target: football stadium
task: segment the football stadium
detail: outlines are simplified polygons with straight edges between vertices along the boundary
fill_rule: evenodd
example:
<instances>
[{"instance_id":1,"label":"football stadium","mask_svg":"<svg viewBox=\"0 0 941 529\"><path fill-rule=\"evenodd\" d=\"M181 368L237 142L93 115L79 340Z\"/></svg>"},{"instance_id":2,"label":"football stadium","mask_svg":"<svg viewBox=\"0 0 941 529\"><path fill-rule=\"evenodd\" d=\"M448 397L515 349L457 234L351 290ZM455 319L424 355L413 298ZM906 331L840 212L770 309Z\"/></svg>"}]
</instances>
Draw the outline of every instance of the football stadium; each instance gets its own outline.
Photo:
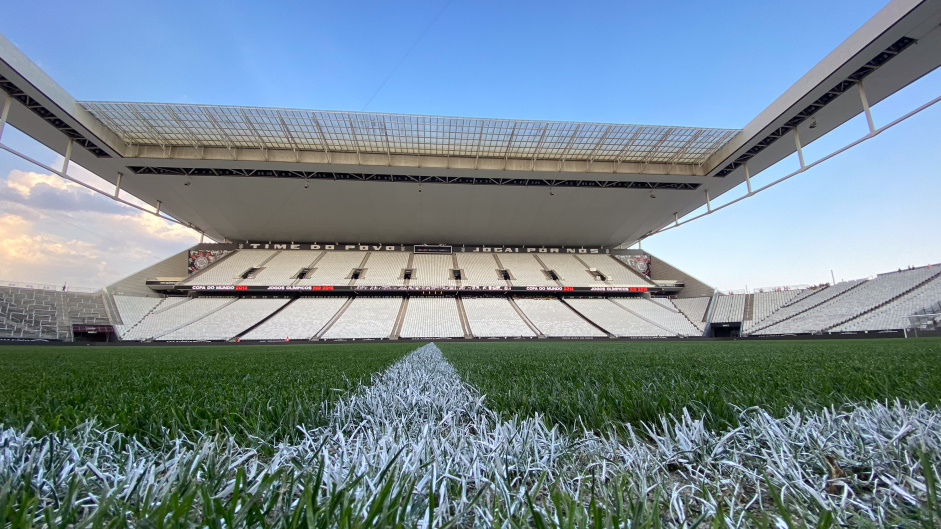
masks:
<instances>
[{"instance_id":1,"label":"football stadium","mask_svg":"<svg viewBox=\"0 0 941 529\"><path fill-rule=\"evenodd\" d=\"M866 142L940 102L937 97L878 127L870 109L941 65L941 0L893 0L740 129L481 118L196 104L77 101L10 41L0 35L0 149L46 172L199 234L200 243L93 292L19 281L0 285L0 515L5 527L61 526L328 527L521 527L872 526L937 527L941 522L941 263L907 267L853 280L738 292L722 291L642 248L645 240L748 199ZM861 115L867 125L860 138L812 160L803 149ZM9 126L61 156L62 166L52 166L2 140ZM796 165L771 183L753 185L752 178L796 155ZM93 188L68 173L74 163L110 183L110 191Z\"/></svg>"}]
</instances>

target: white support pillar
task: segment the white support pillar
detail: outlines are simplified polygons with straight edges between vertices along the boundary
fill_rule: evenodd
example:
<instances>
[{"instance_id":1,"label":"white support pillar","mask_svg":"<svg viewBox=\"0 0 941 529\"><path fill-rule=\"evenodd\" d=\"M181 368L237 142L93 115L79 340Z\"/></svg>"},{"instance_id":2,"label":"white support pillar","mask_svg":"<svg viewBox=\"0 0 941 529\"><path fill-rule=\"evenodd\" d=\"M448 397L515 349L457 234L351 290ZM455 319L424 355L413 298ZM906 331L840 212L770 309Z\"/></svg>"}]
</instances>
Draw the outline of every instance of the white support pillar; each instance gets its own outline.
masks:
<instances>
[{"instance_id":1,"label":"white support pillar","mask_svg":"<svg viewBox=\"0 0 941 529\"><path fill-rule=\"evenodd\" d=\"M798 130L795 126L794 131L794 136L796 148L799 158L800 166L802 170L806 168L804 157L803 155L802 148L799 136Z\"/></svg>"},{"instance_id":2,"label":"white support pillar","mask_svg":"<svg viewBox=\"0 0 941 529\"><path fill-rule=\"evenodd\" d=\"M200 244L203 244L204 242L205 234L204 232L200 232Z\"/></svg>"},{"instance_id":3,"label":"white support pillar","mask_svg":"<svg viewBox=\"0 0 941 529\"><path fill-rule=\"evenodd\" d=\"M68 169L70 162L73 144L75 142L70 138L68 141L61 171L62 174L68 174Z\"/></svg>"},{"instance_id":4,"label":"white support pillar","mask_svg":"<svg viewBox=\"0 0 941 529\"><path fill-rule=\"evenodd\" d=\"M865 90L862 81L859 81L858 86L861 100L864 111L867 119L867 123L869 128L870 134L874 134L875 130L874 123Z\"/></svg>"},{"instance_id":5,"label":"white support pillar","mask_svg":"<svg viewBox=\"0 0 941 529\"><path fill-rule=\"evenodd\" d=\"M747 187L747 194L750 195L752 194L752 187L750 179L750 174L747 161L745 161L743 165L744 165L744 169Z\"/></svg>"},{"instance_id":6,"label":"white support pillar","mask_svg":"<svg viewBox=\"0 0 941 529\"><path fill-rule=\"evenodd\" d=\"M3 104L2 111L0 111L0 138L2 138L2 133L8 119L9 113L13 99L13 96L7 95L5 99Z\"/></svg>"},{"instance_id":7,"label":"white support pillar","mask_svg":"<svg viewBox=\"0 0 941 529\"><path fill-rule=\"evenodd\" d=\"M675 212L674 215L675 225L677 226L679 225L678 218L678 212Z\"/></svg>"},{"instance_id":8,"label":"white support pillar","mask_svg":"<svg viewBox=\"0 0 941 529\"><path fill-rule=\"evenodd\" d=\"M708 189L705 192L707 208L707 210L710 214L712 211L710 197Z\"/></svg>"},{"instance_id":9,"label":"white support pillar","mask_svg":"<svg viewBox=\"0 0 941 529\"><path fill-rule=\"evenodd\" d=\"M118 198L120 193L123 174L124 173L118 172L118 175L117 180L115 186L114 195L113 193L114 198Z\"/></svg>"},{"instance_id":10,"label":"white support pillar","mask_svg":"<svg viewBox=\"0 0 941 529\"><path fill-rule=\"evenodd\" d=\"M160 216L161 207L162 205L162 201L158 200L156 204L156 209L154 214L157 216Z\"/></svg>"}]
</instances>

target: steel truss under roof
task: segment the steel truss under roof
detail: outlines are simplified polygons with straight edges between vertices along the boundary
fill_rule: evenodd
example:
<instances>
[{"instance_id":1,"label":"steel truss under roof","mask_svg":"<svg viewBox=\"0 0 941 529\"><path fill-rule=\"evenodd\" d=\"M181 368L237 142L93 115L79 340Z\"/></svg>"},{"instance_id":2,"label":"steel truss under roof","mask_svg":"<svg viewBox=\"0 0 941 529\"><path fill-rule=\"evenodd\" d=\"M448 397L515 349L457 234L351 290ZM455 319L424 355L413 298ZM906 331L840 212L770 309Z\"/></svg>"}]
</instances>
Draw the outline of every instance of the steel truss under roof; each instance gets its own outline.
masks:
<instances>
[{"instance_id":1,"label":"steel truss under roof","mask_svg":"<svg viewBox=\"0 0 941 529\"><path fill-rule=\"evenodd\" d=\"M629 162L701 165L731 139L740 130L681 127L443 117L416 115L174 104L98 102L81 102L82 106L116 133L129 145L152 145L164 147L284 149L298 151L365 153L396 155L421 155L549 160Z\"/></svg>"}]
</instances>

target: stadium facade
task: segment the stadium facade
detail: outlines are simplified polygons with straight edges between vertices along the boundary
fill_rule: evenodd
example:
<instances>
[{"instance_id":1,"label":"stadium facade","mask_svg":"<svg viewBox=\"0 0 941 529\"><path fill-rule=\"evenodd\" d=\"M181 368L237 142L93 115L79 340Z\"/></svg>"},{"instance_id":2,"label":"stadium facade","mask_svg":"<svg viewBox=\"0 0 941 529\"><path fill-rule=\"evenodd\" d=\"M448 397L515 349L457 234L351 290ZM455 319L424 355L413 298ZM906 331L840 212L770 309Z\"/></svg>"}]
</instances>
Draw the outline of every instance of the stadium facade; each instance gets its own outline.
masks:
<instances>
[{"instance_id":1,"label":"stadium facade","mask_svg":"<svg viewBox=\"0 0 941 529\"><path fill-rule=\"evenodd\" d=\"M905 329L908 316L928 313L941 299L940 267L903 271L822 288L724 295L672 265L631 246L649 236L696 219L689 214L704 206L711 215L713 200L745 182L748 197L876 135L933 104L936 99L877 129L868 109L938 67L941 62L941 0L893 0L742 129L512 120L199 105L76 101L10 43L0 37L0 124L13 126L65 157L62 168L49 167L0 142L0 147L68 180L68 165L77 163L114 185L112 198L191 228L212 239L79 300L68 300L66 294L11 286L3 288L1 336L67 339L90 334L133 340L232 340L557 337L561 338L676 337L716 334L794 334ZM803 148L862 113L869 127L861 139L814 162L804 160ZM761 189L753 189L750 178L796 152L799 164L791 174ZM147 208L122 199L128 195L141 199Z\"/></svg>"}]
</instances>

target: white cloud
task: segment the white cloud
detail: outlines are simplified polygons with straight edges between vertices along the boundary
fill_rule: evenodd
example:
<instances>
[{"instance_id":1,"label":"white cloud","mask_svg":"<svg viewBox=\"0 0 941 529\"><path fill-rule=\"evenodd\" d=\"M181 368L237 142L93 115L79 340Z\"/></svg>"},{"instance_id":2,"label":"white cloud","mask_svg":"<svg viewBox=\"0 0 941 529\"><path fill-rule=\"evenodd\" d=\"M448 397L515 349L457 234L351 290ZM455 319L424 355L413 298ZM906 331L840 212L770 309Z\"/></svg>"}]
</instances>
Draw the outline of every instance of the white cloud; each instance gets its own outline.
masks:
<instances>
[{"instance_id":1,"label":"white cloud","mask_svg":"<svg viewBox=\"0 0 941 529\"><path fill-rule=\"evenodd\" d=\"M7 176L6 181L6 186L24 198L29 198L37 186L45 185L54 189L66 191L73 193L83 192L90 195L95 193L56 175L16 170L11 170Z\"/></svg>"},{"instance_id":2,"label":"white cloud","mask_svg":"<svg viewBox=\"0 0 941 529\"><path fill-rule=\"evenodd\" d=\"M190 229L110 200L58 176L13 169L0 182L0 204L4 212L0 217L0 279L59 285L65 283L76 286L100 287L152 264L198 242L198 235Z\"/></svg>"}]
</instances>

